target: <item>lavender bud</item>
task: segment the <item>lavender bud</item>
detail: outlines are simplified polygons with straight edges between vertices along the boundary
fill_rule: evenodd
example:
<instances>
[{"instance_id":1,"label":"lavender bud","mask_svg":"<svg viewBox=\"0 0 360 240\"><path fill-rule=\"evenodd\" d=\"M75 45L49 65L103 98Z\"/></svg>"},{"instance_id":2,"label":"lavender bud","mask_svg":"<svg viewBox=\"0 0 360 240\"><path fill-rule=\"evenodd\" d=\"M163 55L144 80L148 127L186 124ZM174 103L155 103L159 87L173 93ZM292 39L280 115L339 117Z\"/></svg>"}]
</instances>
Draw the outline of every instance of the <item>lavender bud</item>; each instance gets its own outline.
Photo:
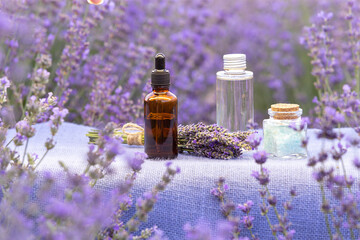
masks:
<instances>
[{"instance_id":1,"label":"lavender bud","mask_svg":"<svg viewBox=\"0 0 360 240\"><path fill-rule=\"evenodd\" d=\"M45 143L45 146L47 150L50 150L54 148L55 146L54 140L53 139L49 139L49 137Z\"/></svg>"},{"instance_id":2,"label":"lavender bud","mask_svg":"<svg viewBox=\"0 0 360 240\"><path fill-rule=\"evenodd\" d=\"M231 212L235 210L236 208L235 204L233 202L229 202L229 201L227 202L223 205L221 210L225 217L226 216L227 216L231 214Z\"/></svg>"},{"instance_id":3,"label":"lavender bud","mask_svg":"<svg viewBox=\"0 0 360 240\"><path fill-rule=\"evenodd\" d=\"M318 157L318 161L321 162L325 162L323 161L327 160L328 156L328 154L324 152L320 152L322 153L319 153Z\"/></svg>"},{"instance_id":4,"label":"lavender bud","mask_svg":"<svg viewBox=\"0 0 360 240\"><path fill-rule=\"evenodd\" d=\"M165 183L169 183L171 180L169 176L168 175L164 175L162 178L162 181Z\"/></svg>"},{"instance_id":5,"label":"lavender bud","mask_svg":"<svg viewBox=\"0 0 360 240\"><path fill-rule=\"evenodd\" d=\"M260 205L261 215L263 215L263 216L267 214L269 210L269 207L267 205L263 204L264 205Z\"/></svg>"},{"instance_id":6,"label":"lavender bud","mask_svg":"<svg viewBox=\"0 0 360 240\"><path fill-rule=\"evenodd\" d=\"M293 197L297 196L296 188L294 187L292 187L290 191L290 195Z\"/></svg>"},{"instance_id":7,"label":"lavender bud","mask_svg":"<svg viewBox=\"0 0 360 240\"><path fill-rule=\"evenodd\" d=\"M356 168L360 169L360 161L358 157L355 157L353 161L353 165L354 164Z\"/></svg>"},{"instance_id":8,"label":"lavender bud","mask_svg":"<svg viewBox=\"0 0 360 240\"><path fill-rule=\"evenodd\" d=\"M266 195L266 190L264 189L260 190L258 190L260 194L260 195L263 199Z\"/></svg>"},{"instance_id":9,"label":"lavender bud","mask_svg":"<svg viewBox=\"0 0 360 240\"><path fill-rule=\"evenodd\" d=\"M160 191L163 191L165 188L166 187L164 183L159 183L156 185L156 189Z\"/></svg>"},{"instance_id":10,"label":"lavender bud","mask_svg":"<svg viewBox=\"0 0 360 240\"><path fill-rule=\"evenodd\" d=\"M267 200L270 205L272 206L276 206L277 200L275 196L269 196Z\"/></svg>"},{"instance_id":11,"label":"lavender bud","mask_svg":"<svg viewBox=\"0 0 360 240\"><path fill-rule=\"evenodd\" d=\"M259 152L255 152L253 155L253 159L254 158L256 163L259 164L263 164L265 163L267 159L267 155L266 151L257 151Z\"/></svg>"},{"instance_id":12,"label":"lavender bud","mask_svg":"<svg viewBox=\"0 0 360 240\"><path fill-rule=\"evenodd\" d=\"M316 165L317 161L315 157L312 157L308 159L308 161L307 166L308 166L312 167Z\"/></svg>"},{"instance_id":13,"label":"lavender bud","mask_svg":"<svg viewBox=\"0 0 360 240\"><path fill-rule=\"evenodd\" d=\"M140 222L134 219L130 219L127 224L127 225L129 232L135 232L138 228L140 224Z\"/></svg>"},{"instance_id":14,"label":"lavender bud","mask_svg":"<svg viewBox=\"0 0 360 240\"><path fill-rule=\"evenodd\" d=\"M50 55L43 54L39 54L36 59L36 63L43 68L47 69L51 67L52 63L52 59Z\"/></svg>"},{"instance_id":15,"label":"lavender bud","mask_svg":"<svg viewBox=\"0 0 360 240\"><path fill-rule=\"evenodd\" d=\"M261 185L266 185L270 182L269 175L269 171L265 168L262 169L264 170L260 173L256 171L252 171L254 172L250 175L252 176L256 179L258 180Z\"/></svg>"},{"instance_id":16,"label":"lavender bud","mask_svg":"<svg viewBox=\"0 0 360 240\"><path fill-rule=\"evenodd\" d=\"M252 221L253 223L254 217L252 216L244 216L241 220L241 221L244 225L246 228L251 229L253 226Z\"/></svg>"},{"instance_id":17,"label":"lavender bud","mask_svg":"<svg viewBox=\"0 0 360 240\"><path fill-rule=\"evenodd\" d=\"M243 212L247 214L250 212L252 205L253 207L253 202L249 200L250 201L248 201L242 205L240 204L238 205L238 209L239 209Z\"/></svg>"},{"instance_id":18,"label":"lavender bud","mask_svg":"<svg viewBox=\"0 0 360 240\"><path fill-rule=\"evenodd\" d=\"M225 182L225 178L224 177L220 177L218 181L219 184L223 184Z\"/></svg>"},{"instance_id":19,"label":"lavender bud","mask_svg":"<svg viewBox=\"0 0 360 240\"><path fill-rule=\"evenodd\" d=\"M283 203L283 205L284 209L288 210L292 210L292 204L289 202L287 201Z\"/></svg>"},{"instance_id":20,"label":"lavender bud","mask_svg":"<svg viewBox=\"0 0 360 240\"><path fill-rule=\"evenodd\" d=\"M322 204L321 208L323 212L328 213L329 213L331 209L330 204L326 201Z\"/></svg>"}]
</instances>

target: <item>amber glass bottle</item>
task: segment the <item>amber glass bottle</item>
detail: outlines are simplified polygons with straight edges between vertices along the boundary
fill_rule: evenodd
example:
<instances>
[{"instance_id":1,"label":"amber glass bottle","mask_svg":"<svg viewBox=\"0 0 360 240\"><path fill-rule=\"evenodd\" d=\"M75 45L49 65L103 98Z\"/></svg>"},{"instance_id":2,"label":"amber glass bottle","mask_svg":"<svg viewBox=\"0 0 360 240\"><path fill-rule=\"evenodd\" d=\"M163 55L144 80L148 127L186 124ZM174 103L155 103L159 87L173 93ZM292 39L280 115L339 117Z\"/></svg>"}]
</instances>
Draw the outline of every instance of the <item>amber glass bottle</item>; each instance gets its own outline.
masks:
<instances>
[{"instance_id":1,"label":"amber glass bottle","mask_svg":"<svg viewBox=\"0 0 360 240\"><path fill-rule=\"evenodd\" d=\"M169 91L170 81L170 75L169 71L165 69L165 56L162 54L157 54L155 58L155 68L152 72L151 77L151 83L153 91L146 96L144 100L145 135L144 141L145 151L149 158L170 159L176 158L178 154L177 143L177 97Z\"/></svg>"}]
</instances>

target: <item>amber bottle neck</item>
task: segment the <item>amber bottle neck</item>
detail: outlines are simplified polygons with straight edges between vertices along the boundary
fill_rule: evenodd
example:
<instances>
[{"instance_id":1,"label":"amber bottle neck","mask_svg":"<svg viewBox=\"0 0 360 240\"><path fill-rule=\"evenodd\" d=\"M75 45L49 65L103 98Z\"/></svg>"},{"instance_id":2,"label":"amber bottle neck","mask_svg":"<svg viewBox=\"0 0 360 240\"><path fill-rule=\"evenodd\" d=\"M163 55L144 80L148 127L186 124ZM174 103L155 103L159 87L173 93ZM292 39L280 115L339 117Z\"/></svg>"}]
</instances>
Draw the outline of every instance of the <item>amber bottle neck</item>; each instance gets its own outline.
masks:
<instances>
[{"instance_id":1,"label":"amber bottle neck","mask_svg":"<svg viewBox=\"0 0 360 240\"><path fill-rule=\"evenodd\" d=\"M162 86L152 86L153 92L168 92L169 90L170 85L169 87L169 85L166 85Z\"/></svg>"}]
</instances>

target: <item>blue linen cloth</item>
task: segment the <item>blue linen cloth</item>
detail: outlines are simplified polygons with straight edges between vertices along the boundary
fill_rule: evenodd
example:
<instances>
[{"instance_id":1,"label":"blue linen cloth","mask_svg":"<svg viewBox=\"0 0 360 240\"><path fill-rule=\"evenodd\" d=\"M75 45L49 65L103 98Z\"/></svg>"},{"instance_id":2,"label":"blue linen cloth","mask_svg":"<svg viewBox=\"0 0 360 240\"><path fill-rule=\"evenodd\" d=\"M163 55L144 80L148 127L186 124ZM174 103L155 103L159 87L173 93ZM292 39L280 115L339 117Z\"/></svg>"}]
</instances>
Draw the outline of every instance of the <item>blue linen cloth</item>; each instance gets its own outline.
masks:
<instances>
[{"instance_id":1,"label":"blue linen cloth","mask_svg":"<svg viewBox=\"0 0 360 240\"><path fill-rule=\"evenodd\" d=\"M210 223L214 227L222 218L217 199L210 194L210 189L214 187L214 182L221 176L225 178L230 187L227 197L237 203L244 203L248 200L255 202L251 214L255 217L253 232L262 239L274 239L265 218L260 213L259 205L261 201L258 191L261 187L251 175L252 171L260 169L252 158L252 151L244 153L240 158L231 160L216 160L180 154L173 164L181 168L181 172L161 195L153 211L149 216L149 220L144 226L150 227L156 225L163 231L169 239L184 239L185 235L183 229L184 224L188 222L194 225L201 219ZM291 187L295 186L299 195L293 202L293 210L289 212L289 217L296 232L295 239L329 239L324 220L324 215L320 212L321 200L319 185L312 179L312 169L306 166L308 159L282 159L272 158L267 161L266 166L270 171L270 179L269 190L277 197L280 212L284 211L280 203L290 199L289 191ZM65 122L61 127L56 137L56 147L50 151L38 169L42 171L48 171L55 173L62 171L58 163L59 160L63 161L72 172L81 173L86 166L86 154L88 150L88 138L84 135L92 128ZM159 181L165 169L165 161L159 161L147 160L144 164L133 190L133 195L137 197L154 186ZM129 171L124 160L127 155L143 151L143 147L134 147L123 145L127 153L116 159L114 166L115 174L99 181L96 187L108 193L120 183ZM45 150L44 144L50 133L48 123L36 125L36 136L29 141L28 153L37 153L41 155ZM310 155L316 154L320 149L321 144L316 137L316 130L308 129ZM352 159L358 153L351 150L345 155L345 165L349 174L358 179L359 174L352 164ZM352 129L340 129L348 137L357 137ZM270 209L270 218L272 223L276 223L276 217ZM11 129L8 134L9 139L16 133ZM243 235L248 235L247 230L243 230ZM243 215L238 210L238 214Z\"/></svg>"}]
</instances>

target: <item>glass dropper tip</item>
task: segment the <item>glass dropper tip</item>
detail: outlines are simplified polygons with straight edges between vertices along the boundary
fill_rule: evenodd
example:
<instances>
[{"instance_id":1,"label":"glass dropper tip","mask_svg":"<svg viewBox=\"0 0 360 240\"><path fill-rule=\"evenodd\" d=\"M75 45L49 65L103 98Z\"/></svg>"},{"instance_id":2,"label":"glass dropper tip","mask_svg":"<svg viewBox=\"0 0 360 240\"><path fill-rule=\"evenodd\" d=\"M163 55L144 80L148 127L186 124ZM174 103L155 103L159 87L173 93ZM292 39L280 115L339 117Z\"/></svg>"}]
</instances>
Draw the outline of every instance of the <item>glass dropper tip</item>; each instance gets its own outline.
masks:
<instances>
[{"instance_id":1,"label":"glass dropper tip","mask_svg":"<svg viewBox=\"0 0 360 240\"><path fill-rule=\"evenodd\" d=\"M158 53L155 57L155 69L160 70L166 69L165 68L165 55L162 53Z\"/></svg>"}]
</instances>

